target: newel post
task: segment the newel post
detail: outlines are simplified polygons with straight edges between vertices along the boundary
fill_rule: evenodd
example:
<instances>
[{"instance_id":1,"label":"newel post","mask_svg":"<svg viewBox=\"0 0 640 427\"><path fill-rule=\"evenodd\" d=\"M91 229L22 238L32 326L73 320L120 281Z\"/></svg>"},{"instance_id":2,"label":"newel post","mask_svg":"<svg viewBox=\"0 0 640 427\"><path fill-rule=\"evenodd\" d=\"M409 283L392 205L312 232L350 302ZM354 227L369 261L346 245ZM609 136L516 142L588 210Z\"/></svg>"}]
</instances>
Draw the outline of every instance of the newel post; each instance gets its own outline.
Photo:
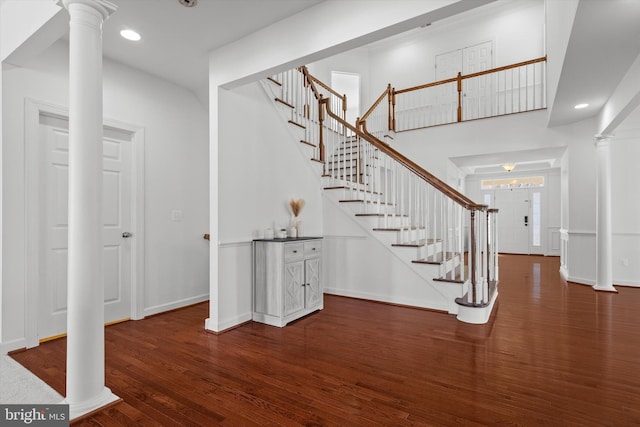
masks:
<instances>
[{"instance_id":1,"label":"newel post","mask_svg":"<svg viewBox=\"0 0 640 427\"><path fill-rule=\"evenodd\" d=\"M470 261L471 269L470 273L471 279L471 287L472 303L475 304L477 291L476 286L476 232L475 215L475 208L470 209L470 251L469 255L471 259Z\"/></svg>"}]
</instances>

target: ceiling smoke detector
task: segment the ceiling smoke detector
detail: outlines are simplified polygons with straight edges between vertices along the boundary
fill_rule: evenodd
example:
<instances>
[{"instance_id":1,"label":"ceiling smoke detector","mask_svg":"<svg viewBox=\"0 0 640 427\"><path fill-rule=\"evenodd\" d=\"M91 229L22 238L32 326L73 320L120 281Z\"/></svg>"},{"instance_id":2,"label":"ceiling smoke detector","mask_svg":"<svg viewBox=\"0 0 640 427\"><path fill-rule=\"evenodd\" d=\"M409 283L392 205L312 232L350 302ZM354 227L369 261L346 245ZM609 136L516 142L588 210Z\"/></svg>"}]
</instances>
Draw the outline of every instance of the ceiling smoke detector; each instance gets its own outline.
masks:
<instances>
[{"instance_id":1,"label":"ceiling smoke detector","mask_svg":"<svg viewBox=\"0 0 640 427\"><path fill-rule=\"evenodd\" d=\"M196 5L197 4L197 0L178 0L180 4L181 4L186 7L192 7Z\"/></svg>"}]
</instances>

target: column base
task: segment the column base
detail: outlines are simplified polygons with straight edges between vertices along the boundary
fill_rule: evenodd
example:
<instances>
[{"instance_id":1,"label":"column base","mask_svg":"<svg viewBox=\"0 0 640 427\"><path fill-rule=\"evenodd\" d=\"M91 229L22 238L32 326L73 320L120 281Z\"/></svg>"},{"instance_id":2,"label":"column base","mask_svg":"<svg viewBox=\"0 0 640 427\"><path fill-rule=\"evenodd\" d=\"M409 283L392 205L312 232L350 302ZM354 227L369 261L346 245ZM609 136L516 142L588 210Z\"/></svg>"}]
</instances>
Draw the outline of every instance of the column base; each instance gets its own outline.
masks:
<instances>
[{"instance_id":1,"label":"column base","mask_svg":"<svg viewBox=\"0 0 640 427\"><path fill-rule=\"evenodd\" d=\"M122 399L112 393L109 388L105 387L100 395L90 400L81 402L70 402L65 398L62 403L65 404L69 404L70 421L76 419L89 413L103 408L119 401Z\"/></svg>"},{"instance_id":2,"label":"column base","mask_svg":"<svg viewBox=\"0 0 640 427\"><path fill-rule=\"evenodd\" d=\"M614 285L597 285L597 284L593 286L593 289L596 291L607 292L618 293L618 291L612 286Z\"/></svg>"}]
</instances>

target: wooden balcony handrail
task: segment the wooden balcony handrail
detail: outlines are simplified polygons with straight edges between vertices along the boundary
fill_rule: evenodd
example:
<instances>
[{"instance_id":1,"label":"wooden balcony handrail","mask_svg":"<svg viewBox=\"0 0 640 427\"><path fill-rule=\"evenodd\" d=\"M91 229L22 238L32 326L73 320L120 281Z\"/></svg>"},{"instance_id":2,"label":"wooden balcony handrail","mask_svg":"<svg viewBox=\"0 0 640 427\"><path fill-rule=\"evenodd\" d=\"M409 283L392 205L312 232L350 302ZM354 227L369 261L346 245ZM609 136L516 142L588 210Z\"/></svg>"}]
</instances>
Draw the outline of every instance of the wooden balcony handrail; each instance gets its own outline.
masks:
<instances>
[{"instance_id":1,"label":"wooden balcony handrail","mask_svg":"<svg viewBox=\"0 0 640 427\"><path fill-rule=\"evenodd\" d=\"M457 82L459 79L463 80L480 76L490 74L524 66L546 61L548 57L544 56L543 57L495 68L465 75L460 74L460 76L421 85L398 90L393 89L393 94L399 94L445 84Z\"/></svg>"},{"instance_id":2,"label":"wooden balcony handrail","mask_svg":"<svg viewBox=\"0 0 640 427\"><path fill-rule=\"evenodd\" d=\"M546 61L547 57L545 56L531 60L530 60L495 68L461 76L463 80L465 79L472 78L488 74L490 74L507 70L537 63Z\"/></svg>"}]
</instances>

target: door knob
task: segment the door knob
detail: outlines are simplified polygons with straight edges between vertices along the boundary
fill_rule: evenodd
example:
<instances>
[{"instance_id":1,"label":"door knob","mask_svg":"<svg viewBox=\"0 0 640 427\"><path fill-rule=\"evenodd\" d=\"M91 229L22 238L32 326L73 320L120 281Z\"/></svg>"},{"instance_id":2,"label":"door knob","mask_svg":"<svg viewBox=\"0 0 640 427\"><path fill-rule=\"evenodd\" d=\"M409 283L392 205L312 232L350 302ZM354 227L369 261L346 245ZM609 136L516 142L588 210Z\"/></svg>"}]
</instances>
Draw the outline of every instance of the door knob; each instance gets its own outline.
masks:
<instances>
[{"instance_id":1,"label":"door knob","mask_svg":"<svg viewBox=\"0 0 640 427\"><path fill-rule=\"evenodd\" d=\"M123 232L122 235L123 238L128 238L132 237L132 233L128 232Z\"/></svg>"}]
</instances>

